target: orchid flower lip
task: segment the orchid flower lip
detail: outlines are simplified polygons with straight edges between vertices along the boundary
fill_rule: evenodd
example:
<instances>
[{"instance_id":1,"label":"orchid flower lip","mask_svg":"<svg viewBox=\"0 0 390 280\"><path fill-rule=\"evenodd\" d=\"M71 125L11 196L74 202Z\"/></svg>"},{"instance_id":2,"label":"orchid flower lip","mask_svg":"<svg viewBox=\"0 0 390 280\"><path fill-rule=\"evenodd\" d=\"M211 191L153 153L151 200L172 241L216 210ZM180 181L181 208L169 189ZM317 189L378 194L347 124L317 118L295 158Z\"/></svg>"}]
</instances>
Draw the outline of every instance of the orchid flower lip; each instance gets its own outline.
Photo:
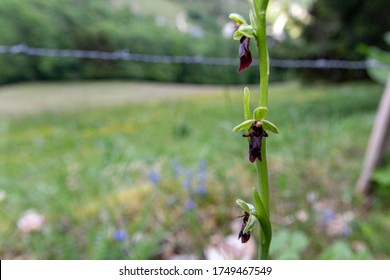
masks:
<instances>
[{"instance_id":1,"label":"orchid flower lip","mask_svg":"<svg viewBox=\"0 0 390 280\"><path fill-rule=\"evenodd\" d=\"M243 217L243 220L240 232L239 231L238 239L241 239L241 243L245 243L249 241L251 235L250 232L243 233L244 230L246 226L249 219L249 213L245 211L245 213L241 216L238 217Z\"/></svg>"},{"instance_id":2,"label":"orchid flower lip","mask_svg":"<svg viewBox=\"0 0 390 280\"><path fill-rule=\"evenodd\" d=\"M250 38L248 37L242 36L240 40L239 52L240 64L238 70L239 73L249 67L252 63L252 57L250 49Z\"/></svg>"},{"instance_id":3,"label":"orchid flower lip","mask_svg":"<svg viewBox=\"0 0 390 280\"><path fill-rule=\"evenodd\" d=\"M250 137L249 146L249 161L252 163L256 161L258 158L261 162L262 160L262 152L261 154L262 138L264 137L268 137L268 135L262 126L262 122L258 120L255 120L250 128L247 133L244 134L243 137Z\"/></svg>"}]
</instances>

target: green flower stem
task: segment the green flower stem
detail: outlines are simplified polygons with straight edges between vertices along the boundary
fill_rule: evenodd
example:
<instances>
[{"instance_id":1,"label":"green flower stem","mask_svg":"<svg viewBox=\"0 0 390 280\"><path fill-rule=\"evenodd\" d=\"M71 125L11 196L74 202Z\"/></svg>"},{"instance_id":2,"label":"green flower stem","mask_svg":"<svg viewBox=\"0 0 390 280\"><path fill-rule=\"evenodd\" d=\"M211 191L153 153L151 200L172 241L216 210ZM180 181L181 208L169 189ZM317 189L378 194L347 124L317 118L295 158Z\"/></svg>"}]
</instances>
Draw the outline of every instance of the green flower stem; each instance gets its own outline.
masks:
<instances>
[{"instance_id":1,"label":"green flower stem","mask_svg":"<svg viewBox=\"0 0 390 280\"><path fill-rule=\"evenodd\" d=\"M265 209L269 214L269 194L268 169L267 165L266 144L266 138L263 138L262 145L261 150L262 148L262 161L257 160L257 166L259 185L259 193L261 197Z\"/></svg>"},{"instance_id":2,"label":"green flower stem","mask_svg":"<svg viewBox=\"0 0 390 280\"><path fill-rule=\"evenodd\" d=\"M254 110L252 120L250 109L250 93L248 88L244 88L244 122L236 126L232 131L247 130L249 131L242 136L250 137L250 161L257 157L256 162L258 182L258 187L253 189L254 198L256 202L256 207L241 200L235 201L242 209L250 214L249 218L242 220L245 228L240 231L240 236L248 232L252 229L252 223L249 224L248 219L254 216L257 218L261 226L258 255L259 259L269 259L269 250L272 238L272 231L269 212L269 190L268 173L266 149L266 130L277 134L279 131L275 124L265 119L268 112L268 94L269 72L269 60L267 46L266 21L266 13L269 0L251 0L252 8L249 15L251 24L250 26L241 15L235 14L230 14L230 18L234 19L239 26L238 30L233 34L233 39L240 40L240 65L239 71L241 71L250 65L251 60L243 64L241 59L251 57L249 49L249 38L255 38L257 44L260 63L260 95L259 102L260 106ZM259 151L259 141L261 141L260 154ZM241 242L245 242L250 238L246 236L247 238ZM241 55L242 51L246 54ZM252 142L253 139L258 142Z\"/></svg>"},{"instance_id":3,"label":"green flower stem","mask_svg":"<svg viewBox=\"0 0 390 280\"><path fill-rule=\"evenodd\" d=\"M267 107L268 103L268 93L269 71L269 63L267 46L266 25L266 11L268 4L268 0L263 0L260 9L255 11L257 15L258 24L257 33L256 37L259 55L260 65L260 106L264 106Z\"/></svg>"},{"instance_id":4,"label":"green flower stem","mask_svg":"<svg viewBox=\"0 0 390 280\"><path fill-rule=\"evenodd\" d=\"M260 63L260 106L268 107L268 94L269 72L269 62L267 46L266 25L266 12L269 0L262 0L261 4L255 0L255 10L257 21L257 32L256 37ZM269 191L268 172L266 150L266 139L264 138L262 142L261 153L262 151L262 161L257 160L256 162L259 185L259 194L269 219ZM266 239L262 230L259 245L258 257L261 259L268 259L270 243L272 241Z\"/></svg>"},{"instance_id":5,"label":"green flower stem","mask_svg":"<svg viewBox=\"0 0 390 280\"><path fill-rule=\"evenodd\" d=\"M266 139L263 139L262 146L262 161L256 160L257 173L258 177L258 192L266 213L268 216L268 222L269 220L269 192L268 175L267 160L265 151L266 149ZM258 259L268 259L270 243L271 243L271 235L269 239L264 237L263 226L267 226L272 233L271 226L270 222L266 225L262 225L261 235L259 243L258 252Z\"/></svg>"}]
</instances>

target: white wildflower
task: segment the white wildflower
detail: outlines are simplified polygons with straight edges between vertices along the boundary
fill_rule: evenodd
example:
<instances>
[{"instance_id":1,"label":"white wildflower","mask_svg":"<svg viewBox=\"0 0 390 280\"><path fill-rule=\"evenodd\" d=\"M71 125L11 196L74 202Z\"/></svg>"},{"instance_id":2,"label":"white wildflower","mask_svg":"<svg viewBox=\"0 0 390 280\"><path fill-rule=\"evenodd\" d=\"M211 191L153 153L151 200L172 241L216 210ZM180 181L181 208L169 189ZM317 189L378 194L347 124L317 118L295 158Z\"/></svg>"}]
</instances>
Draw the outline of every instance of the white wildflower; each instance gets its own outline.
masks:
<instances>
[{"instance_id":1,"label":"white wildflower","mask_svg":"<svg viewBox=\"0 0 390 280\"><path fill-rule=\"evenodd\" d=\"M45 219L44 215L40 214L34 210L29 210L25 211L22 216L17 222L17 226L20 231L24 233L27 233L35 231L39 231L42 227L44 225Z\"/></svg>"}]
</instances>

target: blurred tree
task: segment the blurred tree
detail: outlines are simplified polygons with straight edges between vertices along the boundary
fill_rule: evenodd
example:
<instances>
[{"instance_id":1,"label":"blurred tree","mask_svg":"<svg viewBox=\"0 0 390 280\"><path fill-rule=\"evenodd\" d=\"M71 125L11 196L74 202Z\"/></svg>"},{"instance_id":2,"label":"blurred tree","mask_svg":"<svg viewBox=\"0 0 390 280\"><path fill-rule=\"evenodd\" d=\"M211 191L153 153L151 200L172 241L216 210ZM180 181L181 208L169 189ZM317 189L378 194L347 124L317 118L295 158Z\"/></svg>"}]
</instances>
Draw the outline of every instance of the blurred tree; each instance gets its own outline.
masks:
<instances>
[{"instance_id":1,"label":"blurred tree","mask_svg":"<svg viewBox=\"0 0 390 280\"><path fill-rule=\"evenodd\" d=\"M368 50L368 59L371 60L375 60L387 65L388 66L377 68L371 68L367 71L372 79L384 85L386 84L389 78L390 74L390 52L386 52L376 47L369 47ZM390 32L387 32L384 38L390 48Z\"/></svg>"},{"instance_id":2,"label":"blurred tree","mask_svg":"<svg viewBox=\"0 0 390 280\"><path fill-rule=\"evenodd\" d=\"M313 19L310 24L306 26L303 33L304 47L300 55L305 58L310 58L315 59L320 58L350 60L364 60L367 54L363 50L362 45L376 46L384 49L388 49L383 38L384 34L390 30L390 1L388 0L322 0L317 0L313 6L311 12ZM335 81L339 81L349 79L359 79L367 77L366 71L352 71L336 69L320 70L304 71L305 75L310 78L317 77L324 79Z\"/></svg>"},{"instance_id":3,"label":"blurred tree","mask_svg":"<svg viewBox=\"0 0 390 280\"><path fill-rule=\"evenodd\" d=\"M151 10L147 13L134 12L133 1L80 0L58 0L54 1L40 0L0 0L0 25L3 29L0 33L0 45L10 45L25 44L32 47L62 49L74 49L107 51L124 50L134 53L153 55L235 57L238 47L227 39L222 37L221 28L229 19L224 11L228 4L221 5L222 0L216 2L204 0L198 1L155 0L155 6L169 2L175 3L178 11L185 11L185 19L190 26L197 27L201 33L181 32L174 26L163 25L156 23L156 17L164 10L168 15L171 11L161 7L157 11ZM154 64L133 62L33 56L27 56L23 54L0 54L0 84L30 80L96 79L135 79L176 82L213 83L235 83L253 78L247 75L237 78L235 67L183 64ZM237 5L241 0L231 0L228 5ZM139 1L137 3L146 5L147 3Z\"/></svg>"}]
</instances>

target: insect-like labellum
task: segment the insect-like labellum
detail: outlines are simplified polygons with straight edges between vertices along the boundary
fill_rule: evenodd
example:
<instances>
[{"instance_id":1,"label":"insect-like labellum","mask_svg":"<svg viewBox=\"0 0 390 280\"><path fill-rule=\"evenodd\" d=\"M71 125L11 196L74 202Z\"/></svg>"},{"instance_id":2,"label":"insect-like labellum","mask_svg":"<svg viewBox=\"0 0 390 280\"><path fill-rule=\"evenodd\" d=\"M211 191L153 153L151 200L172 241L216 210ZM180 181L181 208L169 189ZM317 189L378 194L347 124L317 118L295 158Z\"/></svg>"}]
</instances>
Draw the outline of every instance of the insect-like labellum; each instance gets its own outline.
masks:
<instances>
[{"instance_id":1,"label":"insect-like labellum","mask_svg":"<svg viewBox=\"0 0 390 280\"><path fill-rule=\"evenodd\" d=\"M250 213L246 212L241 216L238 217L243 217L243 220L240 232L239 233L238 239L241 239L241 243L245 243L249 241L250 237L251 236L249 231L245 233L243 233L244 230L246 226L249 219L249 214Z\"/></svg>"},{"instance_id":2,"label":"insect-like labellum","mask_svg":"<svg viewBox=\"0 0 390 280\"><path fill-rule=\"evenodd\" d=\"M263 137L268 137L268 135L265 131L262 126L262 122L260 121L254 121L254 122L247 133L242 136L245 137L250 137L249 148L249 159L251 163L255 162L256 158L262 161L262 156L261 152L262 140Z\"/></svg>"},{"instance_id":3,"label":"insect-like labellum","mask_svg":"<svg viewBox=\"0 0 390 280\"><path fill-rule=\"evenodd\" d=\"M240 64L238 70L238 72L240 72L247 68L251 65L252 61L252 57L251 52L249 47L250 43L250 38L243 36L242 38L241 36L239 50Z\"/></svg>"}]
</instances>

